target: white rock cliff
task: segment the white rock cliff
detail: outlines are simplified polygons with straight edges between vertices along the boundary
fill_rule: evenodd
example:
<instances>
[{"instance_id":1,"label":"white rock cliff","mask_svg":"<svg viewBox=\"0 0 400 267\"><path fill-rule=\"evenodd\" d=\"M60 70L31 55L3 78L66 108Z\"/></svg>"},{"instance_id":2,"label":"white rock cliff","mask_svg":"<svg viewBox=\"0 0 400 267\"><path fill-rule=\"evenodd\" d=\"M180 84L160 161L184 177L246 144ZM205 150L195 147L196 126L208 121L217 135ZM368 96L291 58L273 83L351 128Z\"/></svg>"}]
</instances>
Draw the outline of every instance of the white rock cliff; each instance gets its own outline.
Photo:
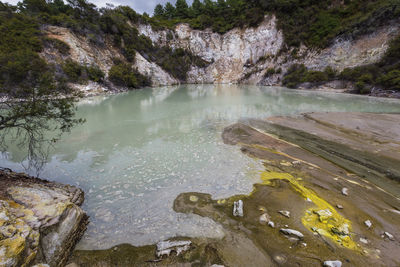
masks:
<instances>
[{"instance_id":1,"label":"white rock cliff","mask_svg":"<svg viewBox=\"0 0 400 267\"><path fill-rule=\"evenodd\" d=\"M371 34L362 36L356 40L345 40L338 37L329 48L321 50L310 49L304 46L300 48L296 56L291 55L292 50L282 53L282 49L285 44L283 34L277 27L277 18L270 14L257 28L235 28L224 34L215 33L210 30L195 30L190 28L188 24L178 24L174 30L153 30L151 26L142 24L132 26L137 28L140 33L150 38L155 45L162 46L169 46L174 49L183 48L200 57L211 64L204 68L192 66L187 76L186 83L240 83L266 85L279 85L283 75L290 65L296 63L305 64L309 69L322 70L329 65L338 70L342 70L347 67L353 67L377 62L381 58L388 47L388 43L399 31L399 25L389 25ZM46 29L46 34L50 37L59 39L67 43L71 48L70 58L82 64L96 64L108 75L114 57L123 58L120 52L107 41L103 48L90 43L85 37L80 37L65 28L51 26ZM154 62L149 61L138 52L134 66L141 74L151 77L152 86L171 85L181 82L173 77ZM54 51L47 49L41 54L49 61L60 60L60 56ZM278 74L268 75L267 70L271 68L283 70ZM99 91L107 89L99 85L89 85ZM75 85L83 91L90 90L89 86Z\"/></svg>"}]
</instances>

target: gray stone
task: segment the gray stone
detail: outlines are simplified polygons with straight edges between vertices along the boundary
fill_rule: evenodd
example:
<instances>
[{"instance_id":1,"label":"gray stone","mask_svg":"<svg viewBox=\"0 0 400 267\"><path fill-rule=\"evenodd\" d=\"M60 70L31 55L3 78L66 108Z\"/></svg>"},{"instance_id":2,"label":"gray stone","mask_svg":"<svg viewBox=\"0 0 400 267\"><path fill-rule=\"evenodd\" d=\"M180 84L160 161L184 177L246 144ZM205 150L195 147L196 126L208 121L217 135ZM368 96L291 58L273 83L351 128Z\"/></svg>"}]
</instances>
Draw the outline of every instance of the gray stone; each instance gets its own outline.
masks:
<instances>
[{"instance_id":1,"label":"gray stone","mask_svg":"<svg viewBox=\"0 0 400 267\"><path fill-rule=\"evenodd\" d=\"M290 218L290 212L285 210L281 210L283 211L279 211L280 214L288 218Z\"/></svg>"},{"instance_id":2,"label":"gray stone","mask_svg":"<svg viewBox=\"0 0 400 267\"><path fill-rule=\"evenodd\" d=\"M384 237L385 237L393 241L395 240L393 235L387 232L384 232Z\"/></svg>"},{"instance_id":3,"label":"gray stone","mask_svg":"<svg viewBox=\"0 0 400 267\"><path fill-rule=\"evenodd\" d=\"M290 229L280 229L280 232L284 234L285 235L292 237L295 237L299 239L303 239L304 237L304 235L300 232L296 230Z\"/></svg>"},{"instance_id":4,"label":"gray stone","mask_svg":"<svg viewBox=\"0 0 400 267\"><path fill-rule=\"evenodd\" d=\"M342 266L342 262L337 260L333 261L325 261L323 265L325 267L340 267Z\"/></svg>"},{"instance_id":5,"label":"gray stone","mask_svg":"<svg viewBox=\"0 0 400 267\"><path fill-rule=\"evenodd\" d=\"M341 191L343 195L348 196L348 188L343 188L342 191Z\"/></svg>"},{"instance_id":6,"label":"gray stone","mask_svg":"<svg viewBox=\"0 0 400 267\"><path fill-rule=\"evenodd\" d=\"M157 244L157 248L156 255L157 257L168 256L170 255L172 251L174 251L179 255L183 252L184 252L190 249L192 242L190 241L162 241L158 243Z\"/></svg>"},{"instance_id":7,"label":"gray stone","mask_svg":"<svg viewBox=\"0 0 400 267\"><path fill-rule=\"evenodd\" d=\"M233 216L238 217L242 217L244 216L243 207L243 201L241 200L234 202L233 215Z\"/></svg>"},{"instance_id":8,"label":"gray stone","mask_svg":"<svg viewBox=\"0 0 400 267\"><path fill-rule=\"evenodd\" d=\"M261 215L259 219L260 224L265 225L270 222L270 216L266 213L265 213Z\"/></svg>"}]
</instances>

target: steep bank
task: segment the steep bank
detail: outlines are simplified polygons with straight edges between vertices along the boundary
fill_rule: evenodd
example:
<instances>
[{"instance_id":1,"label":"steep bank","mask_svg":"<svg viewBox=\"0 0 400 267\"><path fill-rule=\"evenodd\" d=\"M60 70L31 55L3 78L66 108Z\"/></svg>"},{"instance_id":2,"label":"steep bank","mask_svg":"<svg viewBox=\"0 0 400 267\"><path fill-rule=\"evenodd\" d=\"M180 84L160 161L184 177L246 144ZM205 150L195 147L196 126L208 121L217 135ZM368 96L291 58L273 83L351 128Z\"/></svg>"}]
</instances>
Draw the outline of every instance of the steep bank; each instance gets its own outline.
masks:
<instances>
[{"instance_id":1,"label":"steep bank","mask_svg":"<svg viewBox=\"0 0 400 267\"><path fill-rule=\"evenodd\" d=\"M244 83L262 85L280 85L283 75L292 64L303 64L313 70L322 70L329 66L338 71L348 68L375 63L381 59L388 47L389 41L399 33L399 25L395 23L380 28L371 34L361 36L354 40L350 39L336 38L330 47L320 50L303 46L294 54L291 49L287 52L281 52L285 45L282 32L277 27L277 18L273 16L266 16L263 22L256 28L236 28L224 34L220 34L207 30L193 30L186 24L178 24L174 30L154 31L150 25L138 25L139 32L148 37L155 43L159 45L184 48L199 56L212 64L205 68L191 68L187 83ZM269 69L280 70L279 73L269 74Z\"/></svg>"},{"instance_id":2,"label":"steep bank","mask_svg":"<svg viewBox=\"0 0 400 267\"><path fill-rule=\"evenodd\" d=\"M165 70L165 66L161 66L149 58L148 54L136 50L135 60L133 66L140 74L150 78L152 86L173 85L181 82L188 83L241 83L257 85L281 85L284 75L293 64L303 64L311 70L323 71L327 66L338 72L347 69L379 62L388 49L390 40L399 34L399 24L394 22L382 27L377 28L373 33L359 36L355 39L337 37L330 46L324 49L307 48L303 45L298 49L293 48L283 53L285 45L283 34L277 27L277 20L275 16L269 14L259 26L252 28L235 28L224 34L215 33L211 30L195 30L190 28L188 24L179 24L173 29L154 30L151 25L142 23L128 26L137 29L140 35L149 38L154 46L172 48L172 50L183 49L207 62L206 66L190 65L186 79L181 80ZM84 85L75 84L74 87L84 91L93 91L98 92L116 89L108 80L109 72L116 58L124 61L125 57L113 43L110 38L106 38L103 46L96 45L87 38L79 35L66 28L52 26L44 27L44 32L48 37L57 39L66 43L70 48L70 55L63 56L49 46L42 52L42 56L50 63L61 62L69 58L82 65L96 65L105 73L106 83L91 83ZM351 83L337 81L324 84L325 88L346 89L352 89Z\"/></svg>"},{"instance_id":3,"label":"steep bank","mask_svg":"<svg viewBox=\"0 0 400 267\"><path fill-rule=\"evenodd\" d=\"M47 264L51 266L64 266L74 248L86 229L88 217L80 207L84 199L84 192L74 187L46 181L5 170L0 170L0 266L10 267L25 266L31 266L37 264Z\"/></svg>"}]
</instances>

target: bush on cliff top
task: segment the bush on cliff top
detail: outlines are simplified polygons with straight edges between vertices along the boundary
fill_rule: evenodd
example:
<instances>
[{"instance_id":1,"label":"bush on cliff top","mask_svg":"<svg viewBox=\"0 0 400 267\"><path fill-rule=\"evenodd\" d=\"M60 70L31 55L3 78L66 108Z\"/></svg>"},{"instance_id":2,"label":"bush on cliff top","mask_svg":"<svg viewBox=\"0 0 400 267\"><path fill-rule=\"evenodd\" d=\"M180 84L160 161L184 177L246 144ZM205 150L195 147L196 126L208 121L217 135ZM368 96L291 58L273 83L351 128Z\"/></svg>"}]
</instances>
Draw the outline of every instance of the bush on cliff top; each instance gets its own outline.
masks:
<instances>
[{"instance_id":1,"label":"bush on cliff top","mask_svg":"<svg viewBox=\"0 0 400 267\"><path fill-rule=\"evenodd\" d=\"M319 71L310 71L303 65L292 65L285 74L283 80L284 85L290 88L295 88L300 84L306 82L310 82L314 83L325 82L335 79L339 79L353 82L359 93L369 93L369 88L374 86L388 90L400 90L400 35L391 41L391 42L387 51L381 60L374 64L352 68L347 68L337 75L331 68L326 68L323 72Z\"/></svg>"},{"instance_id":2,"label":"bush on cliff top","mask_svg":"<svg viewBox=\"0 0 400 267\"><path fill-rule=\"evenodd\" d=\"M397 19L400 15L400 5L398 0L347 0L343 1L329 0L252 0L248 1L242 0L220 0L216 1L206 0L195 0L189 7L184 0L178 0L175 6L168 2L165 6L157 5L154 11L154 16L148 21L156 27L171 27L177 23L182 22L188 23L195 29L211 28L214 32L224 33L235 27L256 26L263 20L265 14L275 14L278 19L278 25L281 30L282 28L287 46L298 46L302 43L315 47L326 47L337 35L345 35L352 37L372 31L378 27L385 25L390 19Z\"/></svg>"}]
</instances>

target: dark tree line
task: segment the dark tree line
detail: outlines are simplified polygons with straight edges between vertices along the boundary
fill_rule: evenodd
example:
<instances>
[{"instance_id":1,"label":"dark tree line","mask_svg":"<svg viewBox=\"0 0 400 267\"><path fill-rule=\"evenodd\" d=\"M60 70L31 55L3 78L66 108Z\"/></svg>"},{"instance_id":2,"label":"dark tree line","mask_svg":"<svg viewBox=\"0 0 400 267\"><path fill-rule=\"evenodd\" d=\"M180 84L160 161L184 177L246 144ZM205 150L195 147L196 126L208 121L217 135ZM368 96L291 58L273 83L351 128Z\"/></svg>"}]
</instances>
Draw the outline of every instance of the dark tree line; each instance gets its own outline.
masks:
<instances>
[{"instance_id":1,"label":"dark tree line","mask_svg":"<svg viewBox=\"0 0 400 267\"><path fill-rule=\"evenodd\" d=\"M194 0L191 6L188 6L185 0L178 0L174 6L169 1L165 6L157 5L154 10L153 23L170 26L178 22L187 22L194 28L199 29L212 28L214 32L224 33L235 27L252 26L257 26L267 14L277 15L279 28L283 29L287 46L298 46L303 43L309 46L320 47L326 47L337 35L344 35L351 37L372 31L378 27L385 25L390 20L398 18L400 14L400 0L346 0L342 1L334 0L219 0Z\"/></svg>"}]
</instances>

